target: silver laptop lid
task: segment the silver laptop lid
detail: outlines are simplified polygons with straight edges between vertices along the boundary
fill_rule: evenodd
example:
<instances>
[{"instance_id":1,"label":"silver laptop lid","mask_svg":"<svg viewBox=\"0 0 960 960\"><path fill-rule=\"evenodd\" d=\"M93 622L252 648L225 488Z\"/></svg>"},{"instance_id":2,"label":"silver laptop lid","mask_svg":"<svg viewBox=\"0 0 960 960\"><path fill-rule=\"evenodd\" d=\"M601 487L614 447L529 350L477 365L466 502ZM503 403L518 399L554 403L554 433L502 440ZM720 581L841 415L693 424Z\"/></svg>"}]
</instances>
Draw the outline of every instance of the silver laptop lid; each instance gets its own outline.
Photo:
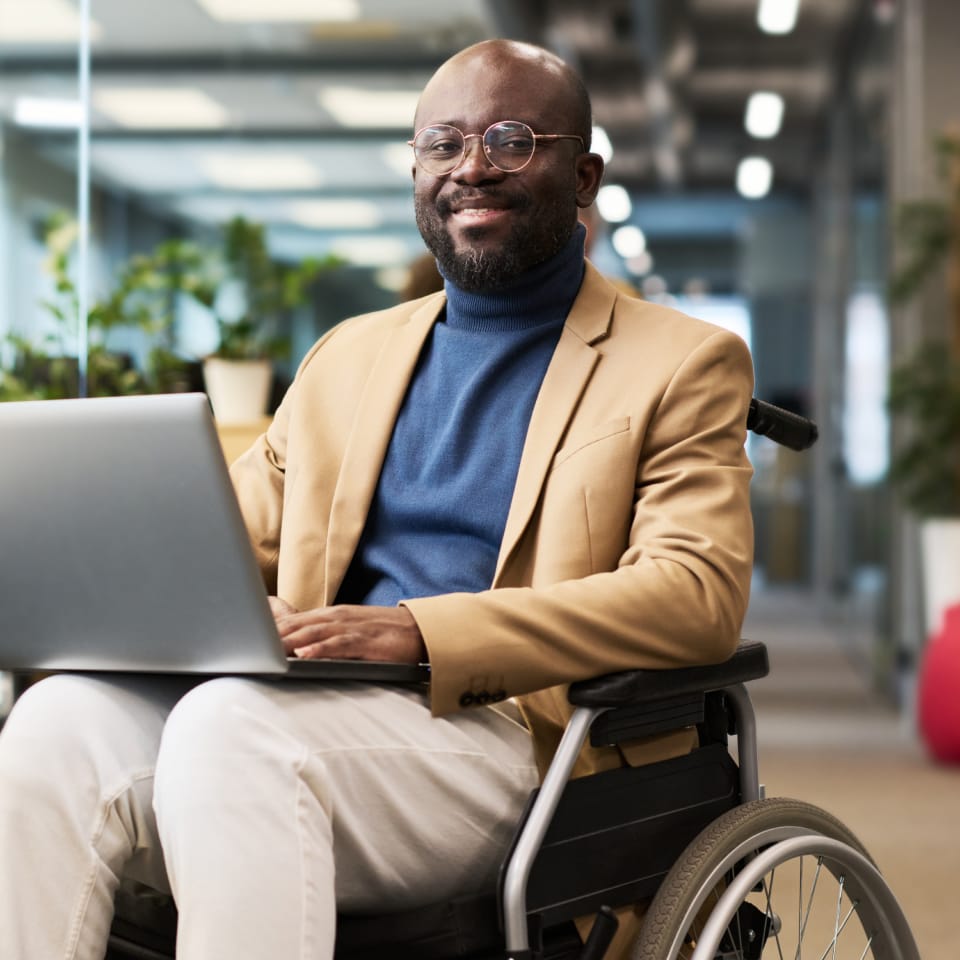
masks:
<instances>
[{"instance_id":1,"label":"silver laptop lid","mask_svg":"<svg viewBox=\"0 0 960 960\"><path fill-rule=\"evenodd\" d=\"M0 668L198 672L279 673L288 669L225 465L205 394L176 395L11 403L0 405Z\"/></svg>"}]
</instances>

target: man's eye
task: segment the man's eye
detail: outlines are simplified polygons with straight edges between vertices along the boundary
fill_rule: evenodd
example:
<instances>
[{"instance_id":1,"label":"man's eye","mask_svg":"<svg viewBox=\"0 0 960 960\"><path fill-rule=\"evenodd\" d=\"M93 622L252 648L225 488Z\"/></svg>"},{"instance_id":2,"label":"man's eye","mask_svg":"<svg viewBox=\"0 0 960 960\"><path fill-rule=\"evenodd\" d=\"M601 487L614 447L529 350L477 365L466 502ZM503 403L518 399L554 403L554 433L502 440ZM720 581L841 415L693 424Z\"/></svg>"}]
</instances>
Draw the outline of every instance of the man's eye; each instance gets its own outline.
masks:
<instances>
[{"instance_id":1,"label":"man's eye","mask_svg":"<svg viewBox=\"0 0 960 960\"><path fill-rule=\"evenodd\" d=\"M529 137L516 136L503 140L498 144L498 148L507 152L512 152L520 154L529 153L532 147L532 142Z\"/></svg>"},{"instance_id":2,"label":"man's eye","mask_svg":"<svg viewBox=\"0 0 960 960\"><path fill-rule=\"evenodd\" d=\"M461 149L459 144L452 140L443 140L439 141L435 141L427 145L426 149L433 156L442 157L454 155Z\"/></svg>"}]
</instances>

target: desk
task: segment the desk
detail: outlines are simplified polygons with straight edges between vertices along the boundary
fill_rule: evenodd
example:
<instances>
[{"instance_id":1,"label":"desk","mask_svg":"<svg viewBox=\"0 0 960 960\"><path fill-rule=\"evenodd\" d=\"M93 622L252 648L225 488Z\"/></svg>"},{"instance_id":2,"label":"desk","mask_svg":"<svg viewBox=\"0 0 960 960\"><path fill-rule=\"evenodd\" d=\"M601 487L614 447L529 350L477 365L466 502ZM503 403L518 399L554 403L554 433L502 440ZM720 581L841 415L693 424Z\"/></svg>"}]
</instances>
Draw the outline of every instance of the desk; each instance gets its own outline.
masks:
<instances>
[{"instance_id":1,"label":"desk","mask_svg":"<svg viewBox=\"0 0 960 960\"><path fill-rule=\"evenodd\" d=\"M259 435L263 433L271 422L272 417L264 417L248 423L217 424L217 430L223 452L228 465L249 448Z\"/></svg>"}]
</instances>

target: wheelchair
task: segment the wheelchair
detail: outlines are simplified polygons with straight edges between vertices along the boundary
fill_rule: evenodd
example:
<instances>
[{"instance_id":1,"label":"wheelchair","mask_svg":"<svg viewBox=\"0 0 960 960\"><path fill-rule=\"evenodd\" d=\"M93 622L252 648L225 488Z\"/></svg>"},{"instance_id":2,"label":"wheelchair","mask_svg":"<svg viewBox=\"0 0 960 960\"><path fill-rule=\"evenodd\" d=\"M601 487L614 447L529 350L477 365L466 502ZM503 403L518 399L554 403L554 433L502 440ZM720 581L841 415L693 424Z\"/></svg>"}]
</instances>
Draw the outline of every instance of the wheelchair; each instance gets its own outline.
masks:
<instances>
[{"instance_id":1,"label":"wheelchair","mask_svg":"<svg viewBox=\"0 0 960 960\"><path fill-rule=\"evenodd\" d=\"M541 786L532 792L502 866L496 891L382 916L338 916L336 960L602 960L617 928L616 909L647 902L645 917L631 955L636 960L919 960L919 952L901 908L868 853L848 828L824 810L797 800L765 797L759 778L755 716L745 684L768 674L767 650L760 642L742 641L732 658L722 664L661 671L628 671L576 683L568 691L574 711ZM120 892L106 960L169 960L174 956L176 913L171 900ZM583 743L610 745L691 726L697 726L699 745L689 754L635 768L625 767L571 780L570 774ZM754 399L748 427L799 450L817 438L811 422ZM573 920L595 917L584 941Z\"/></svg>"}]
</instances>

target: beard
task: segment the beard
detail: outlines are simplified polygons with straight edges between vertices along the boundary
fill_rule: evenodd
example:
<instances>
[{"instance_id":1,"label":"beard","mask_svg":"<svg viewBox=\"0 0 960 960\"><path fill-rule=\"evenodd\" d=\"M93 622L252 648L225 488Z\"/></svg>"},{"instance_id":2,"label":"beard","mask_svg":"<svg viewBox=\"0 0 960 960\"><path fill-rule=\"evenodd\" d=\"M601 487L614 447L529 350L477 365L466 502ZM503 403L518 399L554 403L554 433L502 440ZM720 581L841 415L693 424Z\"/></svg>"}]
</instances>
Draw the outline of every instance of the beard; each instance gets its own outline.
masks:
<instances>
[{"instance_id":1,"label":"beard","mask_svg":"<svg viewBox=\"0 0 960 960\"><path fill-rule=\"evenodd\" d=\"M573 197L567 203L557 200L533 210L529 197L512 198L512 210L529 213L526 218L518 218L505 241L494 249L480 245L485 233L483 226L465 228L462 235L468 243L475 241L478 245L457 250L445 222L457 194L432 202L421 196L415 197L416 222L425 244L437 260L442 274L460 289L471 292L489 292L507 286L529 269L559 253L570 239L577 221L577 207Z\"/></svg>"}]
</instances>

